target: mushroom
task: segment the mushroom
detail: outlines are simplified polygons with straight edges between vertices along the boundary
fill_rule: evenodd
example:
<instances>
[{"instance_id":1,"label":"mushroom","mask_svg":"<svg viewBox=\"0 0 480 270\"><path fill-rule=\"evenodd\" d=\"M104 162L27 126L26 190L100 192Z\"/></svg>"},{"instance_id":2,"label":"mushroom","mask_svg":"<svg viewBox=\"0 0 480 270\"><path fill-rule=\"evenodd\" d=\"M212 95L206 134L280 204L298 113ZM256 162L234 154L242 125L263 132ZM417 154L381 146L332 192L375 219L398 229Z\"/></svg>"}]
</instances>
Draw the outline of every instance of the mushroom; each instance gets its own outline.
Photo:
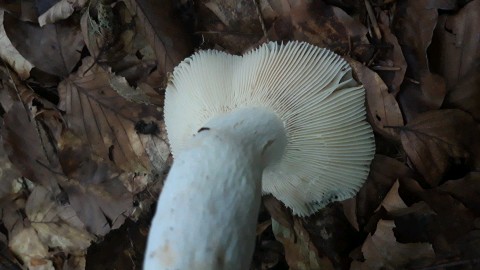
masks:
<instances>
[{"instance_id":1,"label":"mushroom","mask_svg":"<svg viewBox=\"0 0 480 270\"><path fill-rule=\"evenodd\" d=\"M248 269L253 255L256 225L262 194L272 194L300 217L311 215L332 201L344 200L355 195L367 177L375 149L373 132L366 120L364 101L365 89L352 78L351 68L342 58L331 51L302 42L294 42L283 44L267 43L241 57L214 50L201 51L186 59L176 67L166 90L165 105L165 123L174 161L160 196L149 236L143 269Z\"/></svg>"}]
</instances>

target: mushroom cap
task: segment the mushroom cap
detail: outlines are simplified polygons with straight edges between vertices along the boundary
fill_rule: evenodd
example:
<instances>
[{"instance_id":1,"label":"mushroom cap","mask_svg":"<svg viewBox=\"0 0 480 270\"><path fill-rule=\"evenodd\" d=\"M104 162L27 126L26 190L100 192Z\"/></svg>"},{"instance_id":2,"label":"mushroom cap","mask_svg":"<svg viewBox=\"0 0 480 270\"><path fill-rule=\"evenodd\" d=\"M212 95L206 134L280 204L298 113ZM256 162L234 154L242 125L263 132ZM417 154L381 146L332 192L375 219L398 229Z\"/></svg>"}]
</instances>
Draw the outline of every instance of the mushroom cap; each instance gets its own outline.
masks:
<instances>
[{"instance_id":1,"label":"mushroom cap","mask_svg":"<svg viewBox=\"0 0 480 270\"><path fill-rule=\"evenodd\" d=\"M271 109L283 121L288 141L283 155L280 161L269 165L264 169L262 181L263 192L271 194L281 201L297 215L304 216L312 214L329 203L353 197L367 178L375 150L373 131L367 122L364 101L365 89L353 79L351 69L347 62L338 55L326 49L302 42L293 41L285 44L267 43L241 56L237 56L214 50L200 51L186 59L175 68L166 90L165 105L165 120L168 137L174 157L181 151L188 140L207 122L213 117L239 108L262 107Z\"/></svg>"}]
</instances>

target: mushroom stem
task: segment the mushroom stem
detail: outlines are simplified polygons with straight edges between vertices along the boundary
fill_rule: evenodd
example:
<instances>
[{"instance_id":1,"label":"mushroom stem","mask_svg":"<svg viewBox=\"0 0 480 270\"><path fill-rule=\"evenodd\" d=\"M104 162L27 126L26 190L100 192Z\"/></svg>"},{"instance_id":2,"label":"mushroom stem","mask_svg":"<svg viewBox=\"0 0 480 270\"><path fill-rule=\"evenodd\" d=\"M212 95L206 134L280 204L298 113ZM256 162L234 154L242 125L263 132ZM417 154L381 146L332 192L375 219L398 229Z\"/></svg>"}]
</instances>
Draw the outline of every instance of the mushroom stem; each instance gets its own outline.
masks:
<instances>
[{"instance_id":1,"label":"mushroom stem","mask_svg":"<svg viewBox=\"0 0 480 270\"><path fill-rule=\"evenodd\" d=\"M145 270L154 269L237 269L241 270L249 268L254 249L256 224L262 193L261 182L263 169L278 162L282 157L287 141L283 122L273 111L263 108L254 107L240 109L215 117L194 135L178 154L170 171L160 197L149 235L144 266Z\"/></svg>"}]
</instances>

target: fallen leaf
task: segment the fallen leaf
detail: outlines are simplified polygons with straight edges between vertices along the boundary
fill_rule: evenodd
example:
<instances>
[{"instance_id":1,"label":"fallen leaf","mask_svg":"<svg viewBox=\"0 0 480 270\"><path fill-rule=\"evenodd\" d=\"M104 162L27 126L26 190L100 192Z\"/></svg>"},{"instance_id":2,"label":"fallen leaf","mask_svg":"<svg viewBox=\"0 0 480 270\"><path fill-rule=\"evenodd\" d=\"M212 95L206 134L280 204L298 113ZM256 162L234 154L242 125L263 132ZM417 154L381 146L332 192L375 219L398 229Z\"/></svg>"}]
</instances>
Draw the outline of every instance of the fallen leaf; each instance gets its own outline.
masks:
<instances>
[{"instance_id":1,"label":"fallen leaf","mask_svg":"<svg viewBox=\"0 0 480 270\"><path fill-rule=\"evenodd\" d=\"M3 233L0 233L0 249L2 252L2 258L0 261L0 269L11 270L21 270L21 265L15 257L13 252L12 251L8 249L7 238Z\"/></svg>"},{"instance_id":2,"label":"fallen leaf","mask_svg":"<svg viewBox=\"0 0 480 270\"><path fill-rule=\"evenodd\" d=\"M283 226L274 219L272 219L272 229L277 240L283 244L285 251L285 257L290 268L298 270L321 269L334 269L333 265L328 258L320 257L317 250L311 241L311 239L308 232L303 228L302 223L298 218L295 218L292 229Z\"/></svg>"},{"instance_id":3,"label":"fallen leaf","mask_svg":"<svg viewBox=\"0 0 480 270\"><path fill-rule=\"evenodd\" d=\"M381 204L381 208L382 206L387 212L394 213L398 211L402 210L408 207L405 203L400 196L398 192L399 188L399 181L397 180L392 187L383 200Z\"/></svg>"},{"instance_id":4,"label":"fallen leaf","mask_svg":"<svg viewBox=\"0 0 480 270\"><path fill-rule=\"evenodd\" d=\"M397 180L413 174L411 171L406 165L399 161L389 157L381 155L375 155L375 156L370 167L370 173L365 183L356 195L356 214L360 230L363 229L369 221L374 212L380 205Z\"/></svg>"},{"instance_id":5,"label":"fallen leaf","mask_svg":"<svg viewBox=\"0 0 480 270\"><path fill-rule=\"evenodd\" d=\"M38 18L37 9L35 3L37 1L31 0L20 0L16 1L0 1L0 10L3 10L22 20L23 21L36 22Z\"/></svg>"},{"instance_id":6,"label":"fallen leaf","mask_svg":"<svg viewBox=\"0 0 480 270\"><path fill-rule=\"evenodd\" d=\"M267 1L242 1L240 4L236 1L208 0L202 0L199 5L198 12L203 24L203 28L201 32L207 43L224 48L227 51L234 54L240 54L248 50L264 36L262 26L262 22L267 29L273 23L276 13ZM260 20L259 11L262 13L262 20ZM274 1L278 3L283 1Z\"/></svg>"},{"instance_id":7,"label":"fallen leaf","mask_svg":"<svg viewBox=\"0 0 480 270\"><path fill-rule=\"evenodd\" d=\"M50 248L60 248L63 252L74 253L84 252L90 246L90 242L95 238L87 232L84 225L76 215L75 211L70 205L66 204L61 205L52 199L56 196L50 192L45 188L41 186L36 186L33 190L28 199L25 208L25 212L42 243Z\"/></svg>"},{"instance_id":8,"label":"fallen leaf","mask_svg":"<svg viewBox=\"0 0 480 270\"><path fill-rule=\"evenodd\" d=\"M300 0L298 1L291 1L291 10L290 14L293 27L293 32L292 34L294 39L308 42L318 46L327 48L341 55L351 54L354 58L363 61L370 58L372 51L370 50L371 46L366 36L368 31L365 26L341 9L334 6L330 6L320 1L312 1Z\"/></svg>"},{"instance_id":9,"label":"fallen leaf","mask_svg":"<svg viewBox=\"0 0 480 270\"><path fill-rule=\"evenodd\" d=\"M401 107L407 123L419 114L430 110L439 109L445 97L446 91L445 84L442 77L431 73L427 54L427 50L431 42L434 30L437 23L438 15L437 8L450 9L456 7L447 1L437 0L432 1L424 0L419 1L409 0L398 2L396 9L395 19L393 23L394 32L402 49L407 64L407 68L404 82L401 87L398 98Z\"/></svg>"},{"instance_id":10,"label":"fallen leaf","mask_svg":"<svg viewBox=\"0 0 480 270\"><path fill-rule=\"evenodd\" d=\"M27 60L22 56L14 46L8 37L5 31L4 21L5 13L3 10L0 10L0 57L13 68L22 79L27 79L30 75L31 70L34 66Z\"/></svg>"},{"instance_id":11,"label":"fallen leaf","mask_svg":"<svg viewBox=\"0 0 480 270\"><path fill-rule=\"evenodd\" d=\"M171 72L175 66L192 52L192 47L191 42L179 18L175 13L172 2L164 0L160 1L136 0L129 0L125 1L128 7L136 16L138 20L137 22L153 49L157 57L157 68L164 74Z\"/></svg>"},{"instance_id":12,"label":"fallen leaf","mask_svg":"<svg viewBox=\"0 0 480 270\"><path fill-rule=\"evenodd\" d=\"M12 162L24 176L34 182L54 191L59 192L57 183L61 180L61 169L60 164L52 146L46 136L46 132L32 115L26 109L21 102L16 102L4 116L5 127L2 131L4 140L4 146Z\"/></svg>"},{"instance_id":13,"label":"fallen leaf","mask_svg":"<svg viewBox=\"0 0 480 270\"><path fill-rule=\"evenodd\" d=\"M350 269L404 269L408 266L413 267L412 263L419 262L423 263L433 261L435 254L431 244L427 243L410 243L406 244L398 243L394 235L393 230L395 227L394 221L384 220L380 220L377 225L377 229L373 235L369 235L362 246L362 250L365 260L365 262L353 261Z\"/></svg>"},{"instance_id":14,"label":"fallen leaf","mask_svg":"<svg viewBox=\"0 0 480 270\"><path fill-rule=\"evenodd\" d=\"M94 154L85 142L70 132L64 132L59 144L59 156L61 161L63 172L68 176L69 180L61 182L62 189L67 195L70 203L80 219L85 225L88 231L94 234L103 236L111 230L120 227L133 211L133 194L127 190L126 186L122 182L122 178L132 179L134 181L133 186L144 185L139 187L134 191L143 190L147 184L132 177L130 173L123 173L112 164L100 158ZM146 183L151 182L151 179L147 177Z\"/></svg>"},{"instance_id":15,"label":"fallen leaf","mask_svg":"<svg viewBox=\"0 0 480 270\"><path fill-rule=\"evenodd\" d=\"M162 136L166 136L164 132L159 136L138 134L135 129L135 124L141 120L148 123L152 122L160 127L164 125L159 121L162 117L160 113L155 107L129 102L117 94L110 85L111 74L93 63L93 58L85 58L82 65L76 73L60 83L59 88L60 102L59 107L66 112L65 118L67 126L78 136L89 145L90 151L105 161L111 161L123 171L130 172L151 173L151 169L159 169L160 174L165 168L168 155L167 146ZM152 164L151 159L159 163Z\"/></svg>"},{"instance_id":16,"label":"fallen leaf","mask_svg":"<svg viewBox=\"0 0 480 270\"><path fill-rule=\"evenodd\" d=\"M9 246L12 251L23 260L27 267L31 270L54 270L53 263L48 259L48 248L42 243L37 234L34 228L30 227L24 229L18 233L10 236Z\"/></svg>"},{"instance_id":17,"label":"fallen leaf","mask_svg":"<svg viewBox=\"0 0 480 270\"><path fill-rule=\"evenodd\" d=\"M308 233L310 240L315 248L317 249L319 254L325 258L320 257L325 261L329 260L335 269L347 269L351 261L348 258L349 252L360 244L362 239L352 227L347 219L345 218L342 207L340 203L334 203L319 211L313 216L307 219L308 222L299 223L303 226ZM299 230L295 227L294 225L295 230Z\"/></svg>"},{"instance_id":18,"label":"fallen leaf","mask_svg":"<svg viewBox=\"0 0 480 270\"><path fill-rule=\"evenodd\" d=\"M473 168L480 166L480 161L478 157L479 147L477 138L480 134L480 130L478 125L472 117L466 113L459 110L451 109L453 110L440 110L428 112L420 115L405 126L400 129L402 144L405 151L415 167L423 176L426 182L431 186L437 186L448 169L457 164L465 164Z\"/></svg>"},{"instance_id":19,"label":"fallen leaf","mask_svg":"<svg viewBox=\"0 0 480 270\"><path fill-rule=\"evenodd\" d=\"M449 108L458 108L463 110L469 113L473 116L476 121L480 122L480 63L477 63L465 76L460 79L458 84L453 87L447 94L446 101L445 99L444 107Z\"/></svg>"},{"instance_id":20,"label":"fallen leaf","mask_svg":"<svg viewBox=\"0 0 480 270\"><path fill-rule=\"evenodd\" d=\"M460 251L456 247L455 243L459 238L463 237L474 228L475 214L452 196L444 191L439 187L432 189L423 189L415 180L408 178L401 179L401 186L411 197L416 196L416 200L424 201L435 213L435 215L431 215L426 224L421 224L427 226L426 229L429 235L429 240L432 244L438 257L450 257L460 255Z\"/></svg>"},{"instance_id":21,"label":"fallen leaf","mask_svg":"<svg viewBox=\"0 0 480 270\"><path fill-rule=\"evenodd\" d=\"M2 203L3 198L16 192L14 189L14 183L15 179L21 178L21 173L16 169L15 165L11 163L6 152L4 148L3 138L0 133L0 180L1 178L0 185L0 208ZM0 123L0 129L4 128L2 123Z\"/></svg>"},{"instance_id":22,"label":"fallen leaf","mask_svg":"<svg viewBox=\"0 0 480 270\"><path fill-rule=\"evenodd\" d=\"M365 87L367 104L367 115L369 122L373 125L374 130L387 137L396 140L400 140L398 130L391 127L400 127L404 125L403 120L402 113L393 93L389 93L388 88L377 73L376 73L360 63L352 59L348 58L347 59L359 81Z\"/></svg>"},{"instance_id":23,"label":"fallen leaf","mask_svg":"<svg viewBox=\"0 0 480 270\"><path fill-rule=\"evenodd\" d=\"M73 69L80 59L80 53L84 45L82 35L79 27L70 21L64 21L51 25L40 27L30 23L23 22L9 15L5 15L4 22L4 26L8 37L14 45L16 49L36 67L45 72L62 77L67 76ZM36 49L31 49L33 45Z\"/></svg>"},{"instance_id":24,"label":"fallen leaf","mask_svg":"<svg viewBox=\"0 0 480 270\"><path fill-rule=\"evenodd\" d=\"M431 242L437 236L431 230L432 226L435 226L435 222L440 220L436 219L436 214L426 202L420 201L398 211L391 216L395 222L394 234L398 242L403 243Z\"/></svg>"},{"instance_id":25,"label":"fallen leaf","mask_svg":"<svg viewBox=\"0 0 480 270\"><path fill-rule=\"evenodd\" d=\"M466 207L470 209L478 215L480 215L480 172L472 172L463 178L455 180L449 180L437 188L449 194L457 200L463 203Z\"/></svg>"},{"instance_id":26,"label":"fallen leaf","mask_svg":"<svg viewBox=\"0 0 480 270\"><path fill-rule=\"evenodd\" d=\"M382 34L382 37L385 41L390 47L384 53L383 58L387 59L392 62L385 63L385 68L392 68L392 70L384 71L380 69L377 71L383 80L388 86L390 91L394 96L400 91L400 87L404 79L405 73L407 68L407 64L400 45L396 36L392 32L390 28L390 24L389 19L387 13L383 11L384 12L380 12L379 17L378 23Z\"/></svg>"},{"instance_id":27,"label":"fallen leaf","mask_svg":"<svg viewBox=\"0 0 480 270\"><path fill-rule=\"evenodd\" d=\"M48 10L38 17L38 21L40 26L42 27L47 24L51 24L56 22L67 18L71 16L75 10L78 10L84 7L88 0L61 0L51 7Z\"/></svg>"},{"instance_id":28,"label":"fallen leaf","mask_svg":"<svg viewBox=\"0 0 480 270\"><path fill-rule=\"evenodd\" d=\"M430 51L431 58L430 60L432 69L445 77L447 89L452 89L461 82L461 78L465 76L475 65L480 59L480 46L479 39L480 31L477 26L480 25L480 0L475 0L468 3L455 14L448 14L440 15L435 30ZM440 55L443 57L435 57L435 55Z\"/></svg>"}]
</instances>

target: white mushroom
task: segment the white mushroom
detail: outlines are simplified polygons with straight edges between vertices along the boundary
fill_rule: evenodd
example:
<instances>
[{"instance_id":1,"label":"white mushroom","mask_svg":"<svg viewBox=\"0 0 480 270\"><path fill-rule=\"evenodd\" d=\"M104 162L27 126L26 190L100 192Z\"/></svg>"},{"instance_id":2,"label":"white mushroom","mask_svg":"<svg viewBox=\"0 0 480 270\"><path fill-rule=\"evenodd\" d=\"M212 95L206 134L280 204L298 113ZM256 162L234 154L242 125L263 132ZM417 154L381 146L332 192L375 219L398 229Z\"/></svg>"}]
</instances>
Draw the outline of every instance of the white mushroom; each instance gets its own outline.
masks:
<instances>
[{"instance_id":1,"label":"white mushroom","mask_svg":"<svg viewBox=\"0 0 480 270\"><path fill-rule=\"evenodd\" d=\"M282 45L271 42L242 56L235 56L212 50L198 52L178 65L166 90L165 119L169 141L175 159L159 200L148 241L144 267L148 269L248 269L253 253L256 223L262 193L271 193L299 216L311 215L328 203L353 197L367 177L375 148L372 129L365 119L364 88L352 78L351 69L341 57L328 50L300 42L290 42Z\"/></svg>"}]
</instances>

